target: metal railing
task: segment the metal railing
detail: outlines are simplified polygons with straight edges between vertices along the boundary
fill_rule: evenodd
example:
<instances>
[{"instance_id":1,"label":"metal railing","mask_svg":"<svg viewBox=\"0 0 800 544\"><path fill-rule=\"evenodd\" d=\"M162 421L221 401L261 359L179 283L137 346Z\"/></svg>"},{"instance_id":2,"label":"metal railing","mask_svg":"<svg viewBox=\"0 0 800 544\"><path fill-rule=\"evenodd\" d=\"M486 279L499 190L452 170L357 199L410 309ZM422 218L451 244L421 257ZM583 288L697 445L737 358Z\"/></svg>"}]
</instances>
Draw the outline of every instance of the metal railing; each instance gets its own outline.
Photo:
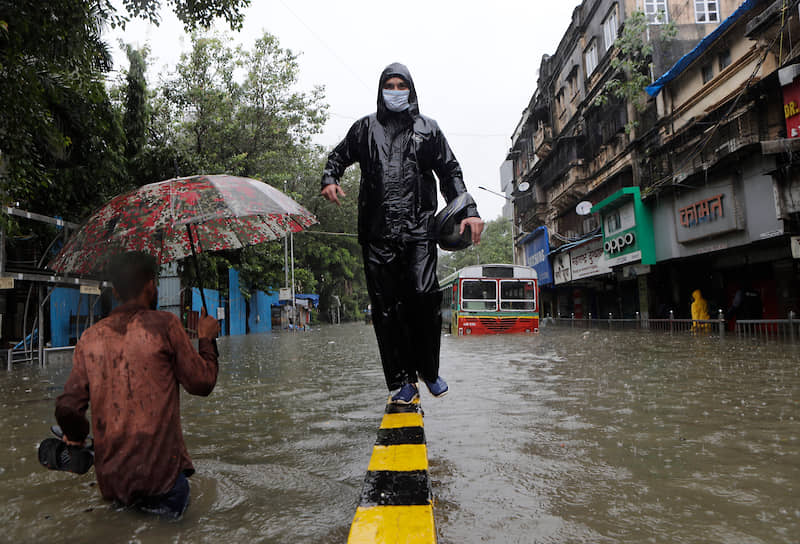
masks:
<instances>
[{"instance_id":1,"label":"metal railing","mask_svg":"<svg viewBox=\"0 0 800 544\"><path fill-rule=\"evenodd\" d=\"M19 349L10 348L6 351L7 365L7 369L8 371L12 370L14 364L31 362L36 361L39 359L37 350L23 348Z\"/></svg>"},{"instance_id":2,"label":"metal railing","mask_svg":"<svg viewBox=\"0 0 800 544\"><path fill-rule=\"evenodd\" d=\"M593 330L648 330L671 333L713 334L722 337L729 335L766 342L770 341L791 343L800 342L800 322L794 312L790 311L787 319L738 320L732 323L732 330L728 330L729 321L725 319L722 310L718 310L718 318L706 320L675 319L672 310L668 319L658 319L642 318L637 311L635 318L615 318L609 313L607 318L594 317L590 312L586 318L576 318L573 313L568 317L545 318L545 322L549 321L558 326Z\"/></svg>"}]
</instances>

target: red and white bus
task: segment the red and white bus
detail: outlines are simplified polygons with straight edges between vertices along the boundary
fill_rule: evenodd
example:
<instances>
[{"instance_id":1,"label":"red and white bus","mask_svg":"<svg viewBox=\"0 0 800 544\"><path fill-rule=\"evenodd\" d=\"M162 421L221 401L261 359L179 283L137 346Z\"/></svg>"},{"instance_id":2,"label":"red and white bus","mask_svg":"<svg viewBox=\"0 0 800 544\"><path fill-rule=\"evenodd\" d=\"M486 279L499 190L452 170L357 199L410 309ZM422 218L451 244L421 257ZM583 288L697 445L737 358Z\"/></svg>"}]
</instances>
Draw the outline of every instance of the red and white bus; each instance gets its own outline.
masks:
<instances>
[{"instance_id":1,"label":"red and white bus","mask_svg":"<svg viewBox=\"0 0 800 544\"><path fill-rule=\"evenodd\" d=\"M514 333L537 333L539 328L538 284L536 271L528 266L505 264L489 264L464 267L441 281L443 326L455 335Z\"/></svg>"}]
</instances>

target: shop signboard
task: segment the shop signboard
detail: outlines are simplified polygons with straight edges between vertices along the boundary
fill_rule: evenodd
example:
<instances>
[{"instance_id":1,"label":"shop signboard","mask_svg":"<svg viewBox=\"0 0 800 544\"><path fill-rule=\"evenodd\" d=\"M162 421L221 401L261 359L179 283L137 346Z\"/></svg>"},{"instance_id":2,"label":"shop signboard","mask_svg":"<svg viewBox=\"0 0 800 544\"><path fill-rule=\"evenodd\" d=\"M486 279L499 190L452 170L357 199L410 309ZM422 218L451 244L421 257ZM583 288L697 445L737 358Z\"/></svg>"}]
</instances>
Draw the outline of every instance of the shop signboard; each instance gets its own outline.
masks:
<instances>
[{"instance_id":1,"label":"shop signboard","mask_svg":"<svg viewBox=\"0 0 800 544\"><path fill-rule=\"evenodd\" d=\"M641 199L639 187L626 187L592 207L592 213L600 213L602 221L603 235L603 253L608 267L612 267L630 263L655 264L655 247L652 220L650 212Z\"/></svg>"},{"instance_id":2,"label":"shop signboard","mask_svg":"<svg viewBox=\"0 0 800 544\"><path fill-rule=\"evenodd\" d=\"M81 285L79 289L80 294L97 295L101 295L101 290L99 286L91 285Z\"/></svg>"},{"instance_id":3,"label":"shop signboard","mask_svg":"<svg viewBox=\"0 0 800 544\"><path fill-rule=\"evenodd\" d=\"M737 205L734 190L732 183L725 183L706 186L675 197L674 206L674 220L678 243L685 243L704 238L712 237L743 228L741 214L737 212Z\"/></svg>"},{"instance_id":4,"label":"shop signboard","mask_svg":"<svg viewBox=\"0 0 800 544\"><path fill-rule=\"evenodd\" d=\"M538 283L540 287L553 283L553 270L548 256L550 252L548 229L544 226L536 229L522 240L525 262L524 264L535 269L537 273Z\"/></svg>"},{"instance_id":5,"label":"shop signboard","mask_svg":"<svg viewBox=\"0 0 800 544\"><path fill-rule=\"evenodd\" d=\"M796 78L782 87L785 120L786 126L786 133L789 138L800 137L800 78ZM797 72L796 66L794 70L789 70L794 76Z\"/></svg>"},{"instance_id":6,"label":"shop signboard","mask_svg":"<svg viewBox=\"0 0 800 544\"><path fill-rule=\"evenodd\" d=\"M600 240L593 240L576 248L570 252L570 264L572 280L582 279L612 272L612 269L608 266Z\"/></svg>"},{"instance_id":7,"label":"shop signboard","mask_svg":"<svg viewBox=\"0 0 800 544\"><path fill-rule=\"evenodd\" d=\"M553 260L554 283L558 285L572 281L571 262L569 252L563 252L556 255Z\"/></svg>"}]
</instances>

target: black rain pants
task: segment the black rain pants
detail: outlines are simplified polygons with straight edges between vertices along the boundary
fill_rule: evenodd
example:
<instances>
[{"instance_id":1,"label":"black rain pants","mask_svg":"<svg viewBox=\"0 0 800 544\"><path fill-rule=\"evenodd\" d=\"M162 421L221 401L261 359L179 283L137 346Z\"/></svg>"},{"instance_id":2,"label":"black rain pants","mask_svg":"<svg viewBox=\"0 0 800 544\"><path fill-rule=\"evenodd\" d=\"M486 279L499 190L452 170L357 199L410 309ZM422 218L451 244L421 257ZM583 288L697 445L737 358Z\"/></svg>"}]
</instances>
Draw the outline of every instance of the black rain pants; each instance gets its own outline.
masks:
<instances>
[{"instance_id":1,"label":"black rain pants","mask_svg":"<svg viewBox=\"0 0 800 544\"><path fill-rule=\"evenodd\" d=\"M391 390L396 389L407 383L417 382L417 376L427 381L435 381L438 375L442 319L440 306L442 298L436 275L437 255L437 244L433 241L377 241L364 243L362 247L367 286L372 306L372 317L387 386Z\"/></svg>"}]
</instances>

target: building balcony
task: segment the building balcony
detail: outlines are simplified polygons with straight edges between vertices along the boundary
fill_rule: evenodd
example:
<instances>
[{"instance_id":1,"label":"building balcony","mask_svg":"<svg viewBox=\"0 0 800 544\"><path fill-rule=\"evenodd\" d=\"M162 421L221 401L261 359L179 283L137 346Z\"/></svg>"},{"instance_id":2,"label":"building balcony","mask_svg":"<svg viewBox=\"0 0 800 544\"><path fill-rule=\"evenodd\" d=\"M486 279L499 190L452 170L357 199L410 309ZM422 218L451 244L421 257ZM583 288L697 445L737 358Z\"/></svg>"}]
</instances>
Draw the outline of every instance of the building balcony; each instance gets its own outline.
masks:
<instances>
[{"instance_id":1,"label":"building balcony","mask_svg":"<svg viewBox=\"0 0 800 544\"><path fill-rule=\"evenodd\" d=\"M548 188L557 183L571 170L583 164L584 150L584 139L581 135L571 137L562 137L556 142L552 151L542 163L533 181L544 189Z\"/></svg>"},{"instance_id":2,"label":"building balcony","mask_svg":"<svg viewBox=\"0 0 800 544\"><path fill-rule=\"evenodd\" d=\"M515 174L515 178L521 181L527 177L538 161L536 157L525 152L521 152L516 160Z\"/></svg>"},{"instance_id":3,"label":"building balcony","mask_svg":"<svg viewBox=\"0 0 800 544\"><path fill-rule=\"evenodd\" d=\"M552 128L548 125L541 124L533 134L534 152L540 159L544 159L550 152L552 148Z\"/></svg>"},{"instance_id":4,"label":"building balcony","mask_svg":"<svg viewBox=\"0 0 800 544\"><path fill-rule=\"evenodd\" d=\"M547 204L535 198L532 191L514 199L514 211L515 223L524 231L530 232L537 227L545 223L547 212Z\"/></svg>"},{"instance_id":5,"label":"building balcony","mask_svg":"<svg viewBox=\"0 0 800 544\"><path fill-rule=\"evenodd\" d=\"M551 207L556 208L561 213L573 208L578 202L584 198L587 192L588 188L587 180L583 177L581 168L574 168L567 173L560 181L556 183L548 191L548 197Z\"/></svg>"}]
</instances>

